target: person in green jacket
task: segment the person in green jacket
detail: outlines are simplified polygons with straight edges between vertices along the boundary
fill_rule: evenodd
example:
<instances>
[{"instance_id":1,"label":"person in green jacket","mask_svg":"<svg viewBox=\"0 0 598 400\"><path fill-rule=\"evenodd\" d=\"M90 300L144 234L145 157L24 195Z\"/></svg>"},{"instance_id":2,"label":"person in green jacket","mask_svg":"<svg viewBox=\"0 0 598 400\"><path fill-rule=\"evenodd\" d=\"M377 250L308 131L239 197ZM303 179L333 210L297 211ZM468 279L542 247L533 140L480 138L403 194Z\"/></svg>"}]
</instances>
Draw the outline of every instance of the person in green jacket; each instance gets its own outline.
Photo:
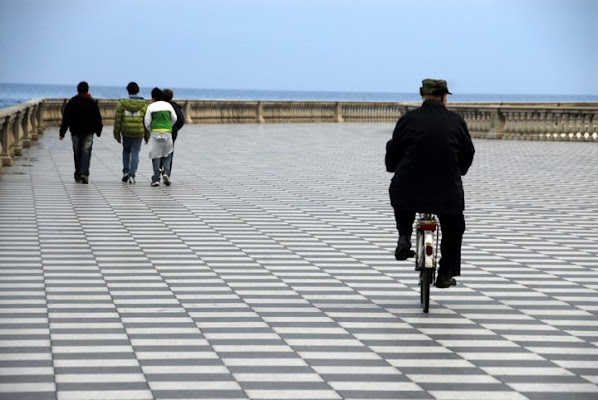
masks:
<instances>
[{"instance_id":1,"label":"person in green jacket","mask_svg":"<svg viewBox=\"0 0 598 400\"><path fill-rule=\"evenodd\" d=\"M138 84L134 82L130 82L126 88L130 97L120 99L117 105L114 126L114 136L117 141L123 144L123 173L122 182L135 183L135 176L139 161L139 153L141 146L142 139L145 139L145 143L148 143L151 133L144 128L144 117L148 106L146 101L142 97L138 96L139 90Z\"/></svg>"}]
</instances>

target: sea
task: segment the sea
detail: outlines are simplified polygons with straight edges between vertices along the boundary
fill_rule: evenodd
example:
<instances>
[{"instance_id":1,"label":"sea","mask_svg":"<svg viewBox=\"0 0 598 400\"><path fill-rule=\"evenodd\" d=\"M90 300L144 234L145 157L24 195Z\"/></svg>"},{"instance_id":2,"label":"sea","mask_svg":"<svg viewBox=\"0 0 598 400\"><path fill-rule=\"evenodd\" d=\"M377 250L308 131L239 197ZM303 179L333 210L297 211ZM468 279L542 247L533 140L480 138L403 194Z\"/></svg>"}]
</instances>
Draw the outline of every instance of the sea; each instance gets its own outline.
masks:
<instances>
[{"instance_id":1,"label":"sea","mask_svg":"<svg viewBox=\"0 0 598 400\"><path fill-rule=\"evenodd\" d=\"M175 99L234 100L305 100L340 101L420 101L421 97L416 93L379 92L303 91L244 90L225 89L170 88L173 90ZM69 98L76 94L76 85L25 84L17 83L0 83L0 109L14 105L32 98ZM556 95L514 94L462 94L456 93L450 97L450 101L459 102L509 102L513 101L530 102L570 102L585 101L598 102L598 95ZM92 85L89 90L93 97L109 99L127 97L126 87L112 86L96 86ZM150 98L151 87L140 87L140 95L145 98Z\"/></svg>"}]
</instances>

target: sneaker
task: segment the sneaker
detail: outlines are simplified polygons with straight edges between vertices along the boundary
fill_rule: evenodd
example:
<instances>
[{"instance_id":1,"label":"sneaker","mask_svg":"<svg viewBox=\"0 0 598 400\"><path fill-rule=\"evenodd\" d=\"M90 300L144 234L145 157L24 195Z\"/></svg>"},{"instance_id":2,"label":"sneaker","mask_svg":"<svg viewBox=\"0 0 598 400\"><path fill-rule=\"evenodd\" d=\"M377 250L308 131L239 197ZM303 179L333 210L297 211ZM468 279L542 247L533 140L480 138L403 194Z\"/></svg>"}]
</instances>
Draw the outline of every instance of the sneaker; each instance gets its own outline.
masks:
<instances>
[{"instance_id":1,"label":"sneaker","mask_svg":"<svg viewBox=\"0 0 598 400\"><path fill-rule=\"evenodd\" d=\"M131 184L135 184L135 180L134 177L130 176L128 178L128 183Z\"/></svg>"},{"instance_id":2,"label":"sneaker","mask_svg":"<svg viewBox=\"0 0 598 400\"><path fill-rule=\"evenodd\" d=\"M151 184L152 187L156 187L160 186L160 185L159 181L153 181Z\"/></svg>"},{"instance_id":3,"label":"sneaker","mask_svg":"<svg viewBox=\"0 0 598 400\"><path fill-rule=\"evenodd\" d=\"M80 178L80 182L83 184L88 184L89 180L88 176L86 176L82 175Z\"/></svg>"},{"instance_id":4,"label":"sneaker","mask_svg":"<svg viewBox=\"0 0 598 400\"><path fill-rule=\"evenodd\" d=\"M455 286L457 283L455 279L447 275L441 275L439 274L436 279L435 286L438 288L448 288L451 286Z\"/></svg>"},{"instance_id":5,"label":"sneaker","mask_svg":"<svg viewBox=\"0 0 598 400\"><path fill-rule=\"evenodd\" d=\"M168 175L163 175L162 177L163 181L166 186L170 186L171 184L171 182Z\"/></svg>"},{"instance_id":6,"label":"sneaker","mask_svg":"<svg viewBox=\"0 0 598 400\"><path fill-rule=\"evenodd\" d=\"M398 244L395 250L395 259L399 261L405 260L409 258L414 257L415 253L411 248L411 243L409 237L405 236L400 236L399 239Z\"/></svg>"},{"instance_id":7,"label":"sneaker","mask_svg":"<svg viewBox=\"0 0 598 400\"><path fill-rule=\"evenodd\" d=\"M129 176L125 174L122 178L121 181L126 183L127 182L128 182L130 178Z\"/></svg>"},{"instance_id":8,"label":"sneaker","mask_svg":"<svg viewBox=\"0 0 598 400\"><path fill-rule=\"evenodd\" d=\"M78 177L74 177L75 182L81 183L79 182L81 182L81 178L79 175Z\"/></svg>"}]
</instances>

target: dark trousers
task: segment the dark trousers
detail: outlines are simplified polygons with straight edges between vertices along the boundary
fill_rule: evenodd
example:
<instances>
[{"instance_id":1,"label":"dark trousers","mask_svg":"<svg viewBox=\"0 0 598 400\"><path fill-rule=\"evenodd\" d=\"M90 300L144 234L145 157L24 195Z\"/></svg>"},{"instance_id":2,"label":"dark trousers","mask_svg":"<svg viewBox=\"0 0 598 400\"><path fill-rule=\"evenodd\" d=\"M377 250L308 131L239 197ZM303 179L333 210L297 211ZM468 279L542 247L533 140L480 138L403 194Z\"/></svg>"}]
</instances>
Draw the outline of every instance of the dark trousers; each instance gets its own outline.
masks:
<instances>
[{"instance_id":1,"label":"dark trousers","mask_svg":"<svg viewBox=\"0 0 598 400\"><path fill-rule=\"evenodd\" d=\"M442 234L441 245L441 250L442 256L439 264L438 275L460 276L462 238L465 230L465 220L462 212L460 213L439 213L437 216L440 222ZM411 237L416 213L414 212L399 210L395 209L394 211L397 228L400 236L405 235Z\"/></svg>"},{"instance_id":2,"label":"dark trousers","mask_svg":"<svg viewBox=\"0 0 598 400\"><path fill-rule=\"evenodd\" d=\"M82 176L89 176L89 168L90 164L93 140L93 134L83 135L76 135L72 134L72 144L74 156L75 171L74 176L76 180Z\"/></svg>"}]
</instances>

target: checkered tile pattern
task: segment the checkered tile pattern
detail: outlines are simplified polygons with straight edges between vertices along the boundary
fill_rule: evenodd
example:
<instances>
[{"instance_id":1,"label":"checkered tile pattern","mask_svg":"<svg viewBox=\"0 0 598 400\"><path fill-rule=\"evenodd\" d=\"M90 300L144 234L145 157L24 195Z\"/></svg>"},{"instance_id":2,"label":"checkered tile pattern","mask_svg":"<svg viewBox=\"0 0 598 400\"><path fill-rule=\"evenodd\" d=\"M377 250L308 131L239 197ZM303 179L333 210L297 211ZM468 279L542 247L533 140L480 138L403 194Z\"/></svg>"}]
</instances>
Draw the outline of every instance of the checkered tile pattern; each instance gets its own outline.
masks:
<instances>
[{"instance_id":1,"label":"checkered tile pattern","mask_svg":"<svg viewBox=\"0 0 598 400\"><path fill-rule=\"evenodd\" d=\"M467 227L463 250L463 273L456 287L443 290L433 288L430 314L422 314L413 262L395 262L393 252L397 237L387 195L390 175L383 171L384 146L394 126L386 124L299 124L295 125L221 125L185 126L176 144L171 186L150 187L151 166L144 146L136 185L121 183L121 149L108 133L95 140L89 186L74 182L70 139L59 143L57 129L50 129L12 168L5 168L0 181L0 399L15 400L269 399L276 400L371 399L508 400L597 400L598 392L598 144L590 143L495 141L476 140L477 155L466 179Z\"/></svg>"}]
</instances>

